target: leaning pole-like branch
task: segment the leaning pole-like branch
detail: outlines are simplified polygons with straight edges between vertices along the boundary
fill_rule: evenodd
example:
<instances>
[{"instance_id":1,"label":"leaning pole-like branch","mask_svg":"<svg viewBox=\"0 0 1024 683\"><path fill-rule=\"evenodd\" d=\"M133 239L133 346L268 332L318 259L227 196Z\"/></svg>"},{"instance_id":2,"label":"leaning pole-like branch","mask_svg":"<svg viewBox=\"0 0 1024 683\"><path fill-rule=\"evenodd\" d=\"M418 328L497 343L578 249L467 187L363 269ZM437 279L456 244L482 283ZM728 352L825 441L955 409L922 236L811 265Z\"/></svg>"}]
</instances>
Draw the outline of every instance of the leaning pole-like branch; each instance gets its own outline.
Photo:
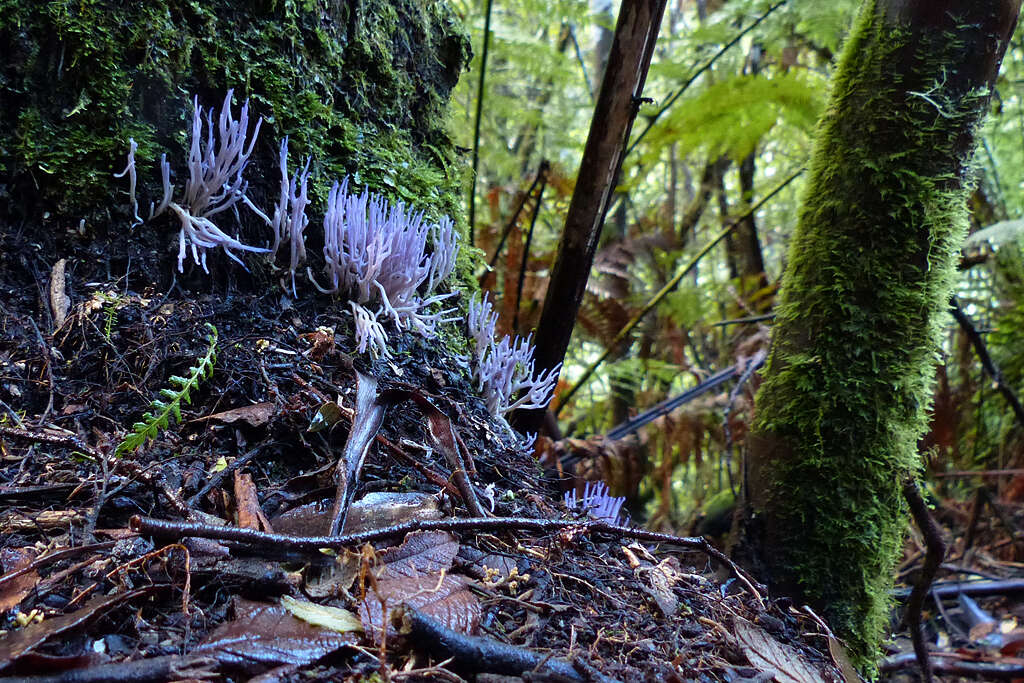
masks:
<instances>
[{"instance_id":1,"label":"leaning pole-like branch","mask_svg":"<svg viewBox=\"0 0 1024 683\"><path fill-rule=\"evenodd\" d=\"M575 188L559 245L536 336L536 360L538 372L548 371L562 363L582 299L606 213L636 115L667 0L622 0L606 70L602 81ZM525 411L516 417L517 427L526 432L538 431L543 418L543 410Z\"/></svg>"},{"instance_id":2,"label":"leaning pole-like branch","mask_svg":"<svg viewBox=\"0 0 1024 683\"><path fill-rule=\"evenodd\" d=\"M472 247L475 243L475 196L479 163L479 155L480 133L484 95L484 90L490 42L490 32L493 0L487 0L485 11L485 21L483 43L478 81L477 98L475 109L472 166L472 178L469 199L469 242Z\"/></svg>"},{"instance_id":3,"label":"leaning pole-like branch","mask_svg":"<svg viewBox=\"0 0 1024 683\"><path fill-rule=\"evenodd\" d=\"M997 389L1010 406L1020 425L1024 427L1024 407L1013 390L1005 381L1001 373L993 361L983 340L967 314L963 310L954 296L950 304L950 311L973 346L985 372L991 377Z\"/></svg>"}]
</instances>

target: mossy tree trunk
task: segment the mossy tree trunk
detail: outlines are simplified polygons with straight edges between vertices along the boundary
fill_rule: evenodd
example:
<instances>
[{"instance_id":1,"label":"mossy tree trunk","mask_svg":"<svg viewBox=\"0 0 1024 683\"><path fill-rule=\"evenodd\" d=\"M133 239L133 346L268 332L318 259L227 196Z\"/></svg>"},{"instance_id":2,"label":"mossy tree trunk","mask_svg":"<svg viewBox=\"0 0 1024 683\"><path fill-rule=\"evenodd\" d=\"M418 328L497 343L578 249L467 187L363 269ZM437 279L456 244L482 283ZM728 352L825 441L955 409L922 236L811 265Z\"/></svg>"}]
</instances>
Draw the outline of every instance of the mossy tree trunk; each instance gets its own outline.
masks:
<instances>
[{"instance_id":1,"label":"mossy tree trunk","mask_svg":"<svg viewBox=\"0 0 1024 683\"><path fill-rule=\"evenodd\" d=\"M956 254L966 226L966 199L971 180L970 159L1000 63L1018 16L1020 0L868 0L859 14L838 66L830 107L821 124L780 298L772 348L749 445L744 516L737 549L779 593L789 593L823 611L862 667L871 668L888 614L891 574L907 524L900 483L918 470L917 441L925 425L941 328L946 321Z\"/></svg>"}]
</instances>

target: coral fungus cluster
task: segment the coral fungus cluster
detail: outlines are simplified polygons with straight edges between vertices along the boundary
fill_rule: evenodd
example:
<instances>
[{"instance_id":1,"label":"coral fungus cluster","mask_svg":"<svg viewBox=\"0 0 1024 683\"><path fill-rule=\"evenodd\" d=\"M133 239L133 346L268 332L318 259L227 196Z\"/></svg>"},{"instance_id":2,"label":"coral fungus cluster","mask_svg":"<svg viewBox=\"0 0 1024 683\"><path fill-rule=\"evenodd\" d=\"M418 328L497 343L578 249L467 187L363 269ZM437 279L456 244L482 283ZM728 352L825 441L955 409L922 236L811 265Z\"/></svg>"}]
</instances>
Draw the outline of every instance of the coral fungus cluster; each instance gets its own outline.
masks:
<instances>
[{"instance_id":1,"label":"coral fungus cluster","mask_svg":"<svg viewBox=\"0 0 1024 683\"><path fill-rule=\"evenodd\" d=\"M379 356L390 356L385 322L392 321L399 330L410 330L427 337L434 336L439 324L454 321L451 310L438 305L454 294L436 292L453 270L459 249L458 234L452 220L445 216L437 222L426 221L423 213L364 189L360 192L349 192L349 178L332 183L323 217L325 286L318 283L307 269L310 281L322 292L348 294L350 311L354 317L357 350ZM175 201L166 154L160 160L163 194L160 204L150 207L150 219L170 209L180 219L178 265L180 271L190 249L194 262L207 271L207 250L220 247L230 259L242 264L235 251L267 253L272 262L284 245L288 244L290 291L296 296L295 274L306 259L304 231L308 224L310 159L291 176L288 170L288 137L280 143L280 196L271 218L247 197L248 183L243 176L263 120L259 119L249 134L248 101L243 104L237 121L231 111L232 91L228 91L216 122L213 108L204 110L195 98L187 169L188 175L182 199ZM500 419L516 408L543 408L550 400L560 367L535 376L532 338L496 336L497 314L486 297L469 302L468 329L475 346L474 376L491 415ZM229 208L236 214L239 204L248 208L274 230L270 248L246 245L216 224ZM117 177L129 176L133 221L137 222L135 143L132 139L125 169Z\"/></svg>"}]
</instances>

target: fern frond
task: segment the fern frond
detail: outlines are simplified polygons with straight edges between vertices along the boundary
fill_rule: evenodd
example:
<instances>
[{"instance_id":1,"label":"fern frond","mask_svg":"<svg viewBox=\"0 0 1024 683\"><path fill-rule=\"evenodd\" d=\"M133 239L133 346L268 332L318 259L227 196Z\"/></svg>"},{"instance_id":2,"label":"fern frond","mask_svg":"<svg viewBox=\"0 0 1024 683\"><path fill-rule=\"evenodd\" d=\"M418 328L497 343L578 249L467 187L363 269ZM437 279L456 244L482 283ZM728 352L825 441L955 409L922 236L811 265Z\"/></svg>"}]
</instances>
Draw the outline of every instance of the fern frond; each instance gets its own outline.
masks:
<instances>
[{"instance_id":1,"label":"fern frond","mask_svg":"<svg viewBox=\"0 0 1024 683\"><path fill-rule=\"evenodd\" d=\"M177 389L164 388L159 391L160 398L154 399L150 405L150 411L144 413L142 421L135 423L132 428L132 432L115 448L115 455L120 456L125 453L134 451L149 441L155 439L161 430L167 429L172 415L179 425L182 421L180 408L182 401L191 404L190 391L196 388L203 379L207 379L211 376L216 359L216 351L218 332L212 324L206 323L209 333L207 337L209 344L207 351L189 370L187 377L172 375L167 381Z\"/></svg>"}]
</instances>

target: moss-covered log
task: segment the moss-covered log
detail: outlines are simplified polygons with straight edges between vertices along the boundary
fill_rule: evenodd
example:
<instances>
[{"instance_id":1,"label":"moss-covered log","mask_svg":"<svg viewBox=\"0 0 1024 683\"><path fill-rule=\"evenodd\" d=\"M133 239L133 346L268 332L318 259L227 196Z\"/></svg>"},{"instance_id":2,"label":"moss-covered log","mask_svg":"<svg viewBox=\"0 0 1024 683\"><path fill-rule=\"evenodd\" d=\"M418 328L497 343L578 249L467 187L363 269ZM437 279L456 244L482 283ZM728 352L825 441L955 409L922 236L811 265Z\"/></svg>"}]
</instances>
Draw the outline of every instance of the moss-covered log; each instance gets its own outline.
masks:
<instances>
[{"instance_id":1,"label":"moss-covered log","mask_svg":"<svg viewBox=\"0 0 1024 683\"><path fill-rule=\"evenodd\" d=\"M108 0L0 1L0 45L6 46L0 76L0 213L6 225L31 228L50 223L60 228L58 251L67 255L83 245L108 254L125 254L136 246L118 239L128 232L126 180L115 181L110 174L124 167L130 137L138 141L140 200L159 200L160 180L156 162L164 152L176 173L183 173L194 94L202 106L219 108L227 89L235 88L235 108L248 97L252 116L266 119L247 175L255 201L277 196L277 147L283 135L290 135L292 166L309 155L313 158L313 197L320 204L332 179L352 175L354 186L367 187L433 212L455 215L461 174L447 132L447 100L470 53L464 29L447 4L420 0L343 2L282 0L181 2L163 0L141 3ZM172 219L141 229L152 232L148 240L169 263L172 255ZM69 224L79 229L64 235ZM122 262L110 268L122 273Z\"/></svg>"},{"instance_id":2,"label":"moss-covered log","mask_svg":"<svg viewBox=\"0 0 1024 683\"><path fill-rule=\"evenodd\" d=\"M757 419L749 445L745 518L737 550L757 566L771 586L819 607L849 644L858 664L870 669L888 614L892 570L907 524L899 482L918 468L917 441L925 426L941 326L946 322L954 262L966 223L966 196L971 180L970 159L1000 63L1019 12L1020 0L869 0L861 10L838 66L829 110L822 121L783 284L769 363L757 402Z\"/></svg>"}]
</instances>

